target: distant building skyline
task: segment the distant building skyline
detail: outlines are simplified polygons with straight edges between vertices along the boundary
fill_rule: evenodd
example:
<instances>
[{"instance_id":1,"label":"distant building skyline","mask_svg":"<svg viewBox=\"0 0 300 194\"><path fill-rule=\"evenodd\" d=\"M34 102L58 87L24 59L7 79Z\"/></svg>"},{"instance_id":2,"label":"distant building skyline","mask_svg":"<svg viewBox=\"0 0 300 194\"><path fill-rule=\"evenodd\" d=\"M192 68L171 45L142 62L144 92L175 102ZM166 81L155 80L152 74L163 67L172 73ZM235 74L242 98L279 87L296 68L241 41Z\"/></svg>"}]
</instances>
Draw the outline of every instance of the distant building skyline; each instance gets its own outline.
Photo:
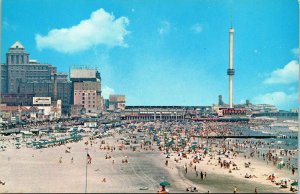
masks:
<instances>
[{"instance_id":1,"label":"distant building skyline","mask_svg":"<svg viewBox=\"0 0 300 194\"><path fill-rule=\"evenodd\" d=\"M298 0L283 1L279 0L268 1L252 0L239 1L235 0L219 1L215 0L205 1L192 0L186 1L182 0L150 1L144 0L142 4L132 0L122 1L97 0L88 2L81 0L74 2L70 0L58 1L59 0L29 1L4 0L2 4L3 12L2 51L7 50L16 40L20 40L26 47L31 57L58 66L58 71L67 73L73 64L87 64L96 66L102 75L102 94L106 99L111 94L120 93L126 95L126 105L211 105L215 103L215 97L221 94L225 103L229 102L228 87L228 77L225 72L228 67L228 28L233 27L235 31L234 36L234 66L236 73L234 77L234 104L244 103L248 99L257 104L272 104L283 110L298 108L298 79L299 73L298 50ZM6 53L1 53L4 61ZM68 13L64 10L68 6Z\"/></svg>"}]
</instances>

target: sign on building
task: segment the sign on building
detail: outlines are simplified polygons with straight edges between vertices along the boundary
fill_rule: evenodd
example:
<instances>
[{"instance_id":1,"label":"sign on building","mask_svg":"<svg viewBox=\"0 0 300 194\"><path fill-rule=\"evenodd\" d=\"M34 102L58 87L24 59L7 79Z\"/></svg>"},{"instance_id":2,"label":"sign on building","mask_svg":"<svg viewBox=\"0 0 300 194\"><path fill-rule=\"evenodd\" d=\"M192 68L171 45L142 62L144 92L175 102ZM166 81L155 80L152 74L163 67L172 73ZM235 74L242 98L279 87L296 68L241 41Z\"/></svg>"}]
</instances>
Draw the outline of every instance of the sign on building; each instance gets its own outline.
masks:
<instances>
[{"instance_id":1,"label":"sign on building","mask_svg":"<svg viewBox=\"0 0 300 194\"><path fill-rule=\"evenodd\" d=\"M117 109L119 109L124 110L125 108L125 103L118 103L117 105Z\"/></svg>"},{"instance_id":2,"label":"sign on building","mask_svg":"<svg viewBox=\"0 0 300 194\"><path fill-rule=\"evenodd\" d=\"M33 97L33 104L36 105L42 105L46 104L47 105L51 105L51 97Z\"/></svg>"}]
</instances>

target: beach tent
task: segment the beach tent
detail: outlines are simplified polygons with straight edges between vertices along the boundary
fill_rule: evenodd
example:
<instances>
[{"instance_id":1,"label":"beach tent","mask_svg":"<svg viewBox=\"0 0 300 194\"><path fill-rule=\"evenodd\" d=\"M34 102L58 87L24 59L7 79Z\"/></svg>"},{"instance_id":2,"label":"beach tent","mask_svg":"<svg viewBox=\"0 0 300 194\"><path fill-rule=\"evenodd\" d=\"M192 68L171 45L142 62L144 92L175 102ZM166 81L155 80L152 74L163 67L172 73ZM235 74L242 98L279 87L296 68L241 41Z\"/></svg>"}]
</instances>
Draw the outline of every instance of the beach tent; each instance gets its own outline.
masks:
<instances>
[{"instance_id":1,"label":"beach tent","mask_svg":"<svg viewBox=\"0 0 300 194\"><path fill-rule=\"evenodd\" d=\"M21 148L21 144L19 143L15 143L16 148L19 149Z\"/></svg>"},{"instance_id":2,"label":"beach tent","mask_svg":"<svg viewBox=\"0 0 300 194\"><path fill-rule=\"evenodd\" d=\"M192 145L191 147L194 151L198 146L197 145Z\"/></svg>"},{"instance_id":3,"label":"beach tent","mask_svg":"<svg viewBox=\"0 0 300 194\"><path fill-rule=\"evenodd\" d=\"M29 131L20 131L20 133L21 133L23 137L29 137L33 136L33 133Z\"/></svg>"},{"instance_id":4,"label":"beach tent","mask_svg":"<svg viewBox=\"0 0 300 194\"><path fill-rule=\"evenodd\" d=\"M151 141L150 140L146 140L145 143L146 144L151 144Z\"/></svg>"}]
</instances>

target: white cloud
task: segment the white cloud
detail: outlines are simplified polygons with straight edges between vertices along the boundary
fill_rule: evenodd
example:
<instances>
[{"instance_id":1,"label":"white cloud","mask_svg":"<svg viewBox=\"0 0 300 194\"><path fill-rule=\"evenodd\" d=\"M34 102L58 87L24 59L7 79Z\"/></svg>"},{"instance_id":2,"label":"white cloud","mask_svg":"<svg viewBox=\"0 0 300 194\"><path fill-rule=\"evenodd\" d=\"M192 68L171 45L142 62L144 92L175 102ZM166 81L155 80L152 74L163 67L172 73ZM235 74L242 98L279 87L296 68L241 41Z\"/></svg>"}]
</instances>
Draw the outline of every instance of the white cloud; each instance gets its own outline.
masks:
<instances>
[{"instance_id":1,"label":"white cloud","mask_svg":"<svg viewBox=\"0 0 300 194\"><path fill-rule=\"evenodd\" d=\"M2 29L8 31L16 31L16 26L12 25L5 20L7 19L3 19L2 24Z\"/></svg>"},{"instance_id":2,"label":"white cloud","mask_svg":"<svg viewBox=\"0 0 300 194\"><path fill-rule=\"evenodd\" d=\"M50 30L47 35L43 36L39 34L36 34L35 38L38 49L50 48L63 53L73 53L86 50L94 46L101 45L101 44L106 45L110 47L119 46L126 47L127 45L124 40L124 37L130 32L126 30L126 27L129 23L129 19L126 17L121 17L116 19L113 15L108 13L102 8L92 13L89 19L83 20L78 24L68 28L54 29Z\"/></svg>"},{"instance_id":3,"label":"white cloud","mask_svg":"<svg viewBox=\"0 0 300 194\"><path fill-rule=\"evenodd\" d=\"M293 83L298 81L299 73L299 64L297 63L298 62L294 60L290 62L281 69L277 69L272 72L270 76L266 79L264 81L265 84L286 84Z\"/></svg>"},{"instance_id":4,"label":"white cloud","mask_svg":"<svg viewBox=\"0 0 300 194\"><path fill-rule=\"evenodd\" d=\"M196 34L200 33L201 31L202 33L203 28L202 27L199 23L195 23L197 24L194 24L191 28L192 31Z\"/></svg>"},{"instance_id":5,"label":"white cloud","mask_svg":"<svg viewBox=\"0 0 300 194\"><path fill-rule=\"evenodd\" d=\"M115 92L114 89L109 87L109 86L104 85L102 88L102 95L104 99L109 99L109 95L112 94L116 93Z\"/></svg>"},{"instance_id":6,"label":"white cloud","mask_svg":"<svg viewBox=\"0 0 300 194\"><path fill-rule=\"evenodd\" d=\"M253 52L258 55L262 54L261 53L258 49L254 49Z\"/></svg>"},{"instance_id":7,"label":"white cloud","mask_svg":"<svg viewBox=\"0 0 300 194\"><path fill-rule=\"evenodd\" d=\"M287 93L280 91L276 92L270 92L272 93L261 94L257 96L252 99L253 103L258 104L269 104L278 106L280 108L291 108L296 101L297 103L298 97L298 93L285 94Z\"/></svg>"},{"instance_id":8,"label":"white cloud","mask_svg":"<svg viewBox=\"0 0 300 194\"><path fill-rule=\"evenodd\" d=\"M8 29L9 27L9 26L8 22L4 20L2 23L2 28L4 29Z\"/></svg>"},{"instance_id":9,"label":"white cloud","mask_svg":"<svg viewBox=\"0 0 300 194\"><path fill-rule=\"evenodd\" d=\"M296 57L298 57L299 53L299 48L294 48L291 50L292 52L295 56Z\"/></svg>"},{"instance_id":10,"label":"white cloud","mask_svg":"<svg viewBox=\"0 0 300 194\"><path fill-rule=\"evenodd\" d=\"M169 33L169 32L171 28L171 24L167 21L162 21L158 30L159 34L162 35Z\"/></svg>"}]
</instances>

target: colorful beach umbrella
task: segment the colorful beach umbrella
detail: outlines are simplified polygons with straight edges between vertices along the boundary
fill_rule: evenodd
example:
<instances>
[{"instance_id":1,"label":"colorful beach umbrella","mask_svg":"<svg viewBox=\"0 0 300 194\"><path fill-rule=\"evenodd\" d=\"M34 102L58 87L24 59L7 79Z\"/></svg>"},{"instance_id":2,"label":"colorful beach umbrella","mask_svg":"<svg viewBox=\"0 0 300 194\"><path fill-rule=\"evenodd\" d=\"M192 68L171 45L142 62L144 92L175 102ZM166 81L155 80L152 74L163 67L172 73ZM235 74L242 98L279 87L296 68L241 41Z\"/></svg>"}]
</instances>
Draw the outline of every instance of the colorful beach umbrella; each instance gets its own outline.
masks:
<instances>
[{"instance_id":1,"label":"colorful beach umbrella","mask_svg":"<svg viewBox=\"0 0 300 194\"><path fill-rule=\"evenodd\" d=\"M290 185L293 186L298 186L298 182L296 182L298 181L294 182Z\"/></svg>"},{"instance_id":2,"label":"colorful beach umbrella","mask_svg":"<svg viewBox=\"0 0 300 194\"><path fill-rule=\"evenodd\" d=\"M290 181L290 179L286 177L284 178L282 178L281 181L285 182L286 181Z\"/></svg>"},{"instance_id":3,"label":"colorful beach umbrella","mask_svg":"<svg viewBox=\"0 0 300 194\"><path fill-rule=\"evenodd\" d=\"M166 181L164 181L160 183L160 186L170 186L170 183Z\"/></svg>"}]
</instances>

